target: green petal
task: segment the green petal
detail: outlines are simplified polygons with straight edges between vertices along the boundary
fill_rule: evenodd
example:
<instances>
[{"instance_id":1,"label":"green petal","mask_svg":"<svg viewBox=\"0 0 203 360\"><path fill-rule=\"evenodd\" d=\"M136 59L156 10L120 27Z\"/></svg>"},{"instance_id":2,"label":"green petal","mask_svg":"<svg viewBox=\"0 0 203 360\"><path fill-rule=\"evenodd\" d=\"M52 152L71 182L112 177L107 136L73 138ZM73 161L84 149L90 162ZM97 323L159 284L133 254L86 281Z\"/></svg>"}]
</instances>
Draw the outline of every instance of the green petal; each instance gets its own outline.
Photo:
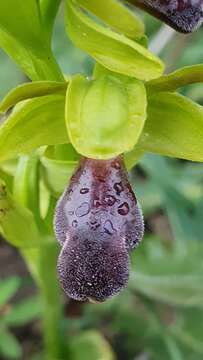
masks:
<instances>
[{"instance_id":1,"label":"green petal","mask_svg":"<svg viewBox=\"0 0 203 360\"><path fill-rule=\"evenodd\" d=\"M0 104L0 112L4 112L6 111L11 107L15 105L19 102L28 99L47 95L52 94L65 94L67 86L67 83L62 82L46 81L34 81L36 82L31 82L23 84L20 85L10 91L5 97Z\"/></svg>"},{"instance_id":2,"label":"green petal","mask_svg":"<svg viewBox=\"0 0 203 360\"><path fill-rule=\"evenodd\" d=\"M167 75L164 75L157 79L151 81L147 84L147 88L150 92L155 91L174 91L186 85L203 82L203 64L197 64L199 65L195 65L184 67L173 72Z\"/></svg>"},{"instance_id":3,"label":"green petal","mask_svg":"<svg viewBox=\"0 0 203 360\"><path fill-rule=\"evenodd\" d=\"M43 145L53 145L68 142L67 132L66 131L64 117L64 96L60 95L49 95L47 96L41 97L19 103L14 109L10 116L5 120L0 128L0 141L1 145L0 154L0 161L5 160L20 154L28 152L33 149Z\"/></svg>"}]
</instances>

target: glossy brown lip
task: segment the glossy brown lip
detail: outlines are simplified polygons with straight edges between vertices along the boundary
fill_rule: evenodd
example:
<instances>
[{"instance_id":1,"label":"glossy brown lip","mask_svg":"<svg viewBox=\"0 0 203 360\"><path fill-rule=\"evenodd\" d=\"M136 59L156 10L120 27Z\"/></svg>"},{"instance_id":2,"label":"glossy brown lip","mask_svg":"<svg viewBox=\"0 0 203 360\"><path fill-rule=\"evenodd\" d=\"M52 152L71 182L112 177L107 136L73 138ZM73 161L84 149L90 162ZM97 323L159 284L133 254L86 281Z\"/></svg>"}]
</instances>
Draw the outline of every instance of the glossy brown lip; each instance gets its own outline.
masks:
<instances>
[{"instance_id":1,"label":"glossy brown lip","mask_svg":"<svg viewBox=\"0 0 203 360\"><path fill-rule=\"evenodd\" d=\"M58 269L59 279L63 288L67 295L77 300L84 301L91 299L97 302L101 302L118 293L127 283L129 275L129 252L137 246L143 237L144 227L141 210L129 182L127 172L122 157L109 160L97 160L82 158L66 190L58 202L55 214L55 231L57 239L62 247L58 262Z\"/></svg>"},{"instance_id":2,"label":"glossy brown lip","mask_svg":"<svg viewBox=\"0 0 203 360\"><path fill-rule=\"evenodd\" d=\"M174 0L165 1L159 0L128 0L128 2L144 10L163 21L176 30L183 33L190 33L194 31L200 27L203 21L203 1L196 1L196 4L191 4L191 0L184 2L184 4L182 0L177 0L177 6L175 9Z\"/></svg>"}]
</instances>

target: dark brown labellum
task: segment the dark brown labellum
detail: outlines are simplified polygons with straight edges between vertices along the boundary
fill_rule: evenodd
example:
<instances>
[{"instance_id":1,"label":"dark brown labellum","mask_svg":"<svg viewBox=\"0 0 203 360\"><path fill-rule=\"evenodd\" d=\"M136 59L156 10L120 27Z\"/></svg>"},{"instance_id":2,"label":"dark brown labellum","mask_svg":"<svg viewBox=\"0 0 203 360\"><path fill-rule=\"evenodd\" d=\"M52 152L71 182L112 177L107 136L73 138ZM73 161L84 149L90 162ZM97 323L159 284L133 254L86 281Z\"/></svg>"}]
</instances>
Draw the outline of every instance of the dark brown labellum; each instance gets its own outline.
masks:
<instances>
[{"instance_id":1,"label":"dark brown labellum","mask_svg":"<svg viewBox=\"0 0 203 360\"><path fill-rule=\"evenodd\" d=\"M189 33L195 30L202 24L203 18L203 0L129 0L127 1L145 10L166 23L178 31L185 33Z\"/></svg>"},{"instance_id":2,"label":"dark brown labellum","mask_svg":"<svg viewBox=\"0 0 203 360\"><path fill-rule=\"evenodd\" d=\"M96 301L103 301L109 297L119 292L126 284L128 280L129 266L129 252L138 245L143 236L144 228L141 211L128 180L127 172L121 156L115 159L109 160L95 160L82 158L78 167L70 182L69 186L59 200L57 206L55 216L55 232L58 240L62 247L58 262L58 268L59 278L66 293L71 297L77 300L85 300L90 299Z\"/></svg>"}]
</instances>

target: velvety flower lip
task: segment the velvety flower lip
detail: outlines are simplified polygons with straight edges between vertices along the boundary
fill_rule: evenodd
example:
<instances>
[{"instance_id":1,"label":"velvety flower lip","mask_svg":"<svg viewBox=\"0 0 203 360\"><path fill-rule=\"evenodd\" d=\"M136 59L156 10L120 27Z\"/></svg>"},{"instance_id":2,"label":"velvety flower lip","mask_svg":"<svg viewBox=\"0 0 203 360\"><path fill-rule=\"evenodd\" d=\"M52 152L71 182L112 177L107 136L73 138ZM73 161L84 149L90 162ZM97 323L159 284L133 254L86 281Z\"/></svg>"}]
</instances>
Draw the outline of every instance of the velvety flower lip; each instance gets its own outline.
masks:
<instances>
[{"instance_id":1,"label":"velvety flower lip","mask_svg":"<svg viewBox=\"0 0 203 360\"><path fill-rule=\"evenodd\" d=\"M87 299L99 302L103 301L119 292L127 283L129 271L128 269L129 263L129 258L123 238L118 240L115 236L111 238L107 235L103 238L102 242L95 238L91 238L92 234L80 231L80 236L74 235L69 238L65 243L61 251L58 261L58 268L59 278L63 288L67 295L76 300L86 301Z\"/></svg>"},{"instance_id":2,"label":"velvety flower lip","mask_svg":"<svg viewBox=\"0 0 203 360\"><path fill-rule=\"evenodd\" d=\"M95 301L103 301L117 293L127 284L129 273L129 252L139 244L143 236L144 226L141 209L129 183L127 173L121 156L110 160L97 160L82 158L66 190L59 200L56 208L55 219L55 230L56 236L62 248L58 261L58 269L59 279L66 294L75 299L83 301L89 299Z\"/></svg>"}]
</instances>

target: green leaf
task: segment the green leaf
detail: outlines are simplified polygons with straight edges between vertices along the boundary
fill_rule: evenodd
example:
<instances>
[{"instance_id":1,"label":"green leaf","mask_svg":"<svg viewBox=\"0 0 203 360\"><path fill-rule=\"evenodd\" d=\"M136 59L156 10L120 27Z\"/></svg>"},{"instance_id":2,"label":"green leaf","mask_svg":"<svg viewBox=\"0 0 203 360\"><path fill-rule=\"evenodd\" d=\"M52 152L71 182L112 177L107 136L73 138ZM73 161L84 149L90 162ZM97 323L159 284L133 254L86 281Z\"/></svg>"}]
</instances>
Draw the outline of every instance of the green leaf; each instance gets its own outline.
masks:
<instances>
[{"instance_id":1,"label":"green leaf","mask_svg":"<svg viewBox=\"0 0 203 360\"><path fill-rule=\"evenodd\" d=\"M144 151L152 152L168 156L186 159L194 161L203 161L203 107L180 95L175 93L160 93L149 96L148 103L148 115L146 123L138 144L138 148Z\"/></svg>"},{"instance_id":2,"label":"green leaf","mask_svg":"<svg viewBox=\"0 0 203 360\"><path fill-rule=\"evenodd\" d=\"M1 330L0 331L0 352L5 358L10 359L14 359L18 360L18 359L22 358L22 350L20 345L18 341L14 335L6 330L7 329L3 329Z\"/></svg>"},{"instance_id":3,"label":"green leaf","mask_svg":"<svg viewBox=\"0 0 203 360\"><path fill-rule=\"evenodd\" d=\"M11 277L0 281L0 307L8 302L9 299L15 294L18 289L20 285L20 278L16 277Z\"/></svg>"},{"instance_id":4,"label":"green leaf","mask_svg":"<svg viewBox=\"0 0 203 360\"><path fill-rule=\"evenodd\" d=\"M102 65L110 70L142 80L148 80L159 77L163 71L163 63L154 55L142 46L124 36L110 30L95 22L80 9L74 1L68 0L66 3L66 26L68 34L74 43L80 48L91 55L94 58Z\"/></svg>"},{"instance_id":5,"label":"green leaf","mask_svg":"<svg viewBox=\"0 0 203 360\"><path fill-rule=\"evenodd\" d=\"M147 83L147 88L150 92L155 91L174 91L186 85L203 82L203 65L201 64L197 64L199 65L195 65L184 67L173 72L167 75L164 75L157 79L151 81Z\"/></svg>"},{"instance_id":6,"label":"green leaf","mask_svg":"<svg viewBox=\"0 0 203 360\"><path fill-rule=\"evenodd\" d=\"M37 2L34 0L27 0L26 3L22 2L19 0L9 0L5 2L1 2L0 7L0 27L1 29L17 39L24 44L29 48L33 48L39 51L41 45L45 39L44 31L42 29L40 18L40 14Z\"/></svg>"},{"instance_id":7,"label":"green leaf","mask_svg":"<svg viewBox=\"0 0 203 360\"><path fill-rule=\"evenodd\" d=\"M5 97L0 104L0 112L4 112L6 111L11 107L17 104L18 102L32 98L44 96L52 94L61 94L61 95L65 94L67 86L67 83L62 82L46 81L34 81L36 82L22 84L11 90Z\"/></svg>"},{"instance_id":8,"label":"green leaf","mask_svg":"<svg viewBox=\"0 0 203 360\"><path fill-rule=\"evenodd\" d=\"M64 190L70 178L71 177L76 166L78 161L78 159L72 159L70 153L69 159L65 159L63 160L54 158L53 155L50 150L53 150L49 148L48 148L44 155L41 158L42 167L44 176L45 182L48 187L57 198ZM70 144L67 144L67 154L69 154L69 148Z\"/></svg>"},{"instance_id":9,"label":"green leaf","mask_svg":"<svg viewBox=\"0 0 203 360\"><path fill-rule=\"evenodd\" d=\"M33 149L43 145L53 145L68 142L67 132L66 131L64 117L64 103L65 99L63 95L49 95L19 103L14 109L11 114L3 123L0 129L0 141L1 145L0 154L0 161L5 160L20 154L28 152Z\"/></svg>"},{"instance_id":10,"label":"green leaf","mask_svg":"<svg viewBox=\"0 0 203 360\"><path fill-rule=\"evenodd\" d=\"M121 33L130 38L135 39L144 36L144 25L140 18L132 11L119 1L115 0L96 1L88 0L78 0L79 4L102 20L113 29Z\"/></svg>"},{"instance_id":11,"label":"green leaf","mask_svg":"<svg viewBox=\"0 0 203 360\"><path fill-rule=\"evenodd\" d=\"M51 38L53 25L61 0L39 0L40 14L41 12L42 21L47 32L47 36L50 38Z\"/></svg>"},{"instance_id":12,"label":"green leaf","mask_svg":"<svg viewBox=\"0 0 203 360\"><path fill-rule=\"evenodd\" d=\"M197 359L202 357L203 353L203 343L202 339L203 325L203 311L195 309L185 309L184 311L180 312L177 316L175 324L171 326L171 332L184 346L184 348L192 350L196 355Z\"/></svg>"},{"instance_id":13,"label":"green leaf","mask_svg":"<svg viewBox=\"0 0 203 360\"><path fill-rule=\"evenodd\" d=\"M107 74L96 79L90 81L83 77L78 75L73 78L67 91L66 108L66 121L69 137L77 152L85 156L92 158L108 159L127 151L131 150L138 139L144 125L146 114L146 102L145 87L140 81L129 78L120 79Z\"/></svg>"},{"instance_id":14,"label":"green leaf","mask_svg":"<svg viewBox=\"0 0 203 360\"><path fill-rule=\"evenodd\" d=\"M166 249L159 240L154 241L149 238L147 243L145 238L145 250L144 254L140 254L132 253L132 270L129 285L130 289L136 290L140 293L145 295L151 299L174 306L187 307L194 307L203 308L203 289L199 286L203 280L203 265L202 261L203 247L199 242L195 241L185 243L184 251L177 253L175 245L170 249Z\"/></svg>"},{"instance_id":15,"label":"green leaf","mask_svg":"<svg viewBox=\"0 0 203 360\"><path fill-rule=\"evenodd\" d=\"M8 0L0 3L0 45L22 68L29 77L34 80L63 80L63 77L59 68L52 54L49 39L47 38L47 34L42 25L40 11L37 0L27 0L25 3L20 0Z\"/></svg>"},{"instance_id":16,"label":"green leaf","mask_svg":"<svg viewBox=\"0 0 203 360\"><path fill-rule=\"evenodd\" d=\"M24 325L29 322L30 322L41 315L42 309L40 298L35 296L29 299L27 299L16 305L12 307L10 311L8 311L4 317L4 322L9 326L20 326Z\"/></svg>"},{"instance_id":17,"label":"green leaf","mask_svg":"<svg viewBox=\"0 0 203 360\"><path fill-rule=\"evenodd\" d=\"M29 210L21 206L9 195L5 185L0 179L0 226L3 231L3 235L12 245L20 247L30 248L34 247L39 246L40 242L40 235L36 226L33 215Z\"/></svg>"},{"instance_id":18,"label":"green leaf","mask_svg":"<svg viewBox=\"0 0 203 360\"><path fill-rule=\"evenodd\" d=\"M99 332L95 331L87 331L82 334L75 337L74 337L70 343L70 348L71 358L75 360L101 360L103 359L108 360L112 360L116 359L111 348L109 344L108 343Z\"/></svg>"}]
</instances>

